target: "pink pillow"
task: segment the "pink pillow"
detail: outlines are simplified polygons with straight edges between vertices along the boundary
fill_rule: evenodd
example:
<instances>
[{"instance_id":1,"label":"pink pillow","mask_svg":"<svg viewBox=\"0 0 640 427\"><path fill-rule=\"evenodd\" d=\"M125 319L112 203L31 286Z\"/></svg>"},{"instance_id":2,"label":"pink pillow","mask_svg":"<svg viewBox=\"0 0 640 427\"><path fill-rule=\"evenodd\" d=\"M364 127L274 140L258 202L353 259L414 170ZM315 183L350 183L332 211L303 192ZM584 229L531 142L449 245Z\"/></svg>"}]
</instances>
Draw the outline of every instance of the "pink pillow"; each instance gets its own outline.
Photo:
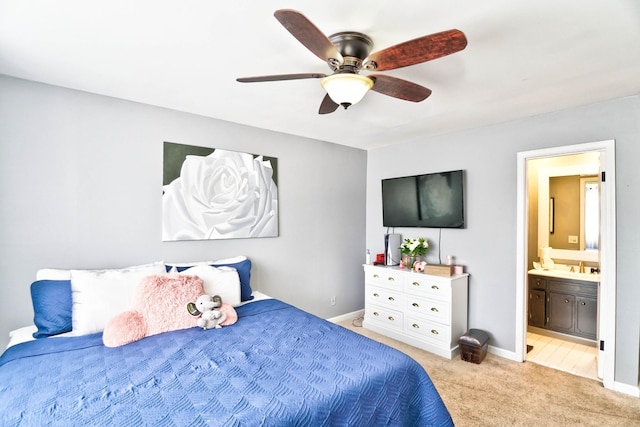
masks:
<instances>
[{"instance_id":1,"label":"pink pillow","mask_svg":"<svg viewBox=\"0 0 640 427\"><path fill-rule=\"evenodd\" d=\"M169 274L165 275L153 275L144 278L136 288L133 298L133 310L121 313L114 317L106 324L103 335L103 343L108 347L116 347L140 340L145 337L173 330L185 329L197 326L197 318L190 315L187 310L187 304L194 301L204 293L203 280L196 276Z\"/></svg>"}]
</instances>

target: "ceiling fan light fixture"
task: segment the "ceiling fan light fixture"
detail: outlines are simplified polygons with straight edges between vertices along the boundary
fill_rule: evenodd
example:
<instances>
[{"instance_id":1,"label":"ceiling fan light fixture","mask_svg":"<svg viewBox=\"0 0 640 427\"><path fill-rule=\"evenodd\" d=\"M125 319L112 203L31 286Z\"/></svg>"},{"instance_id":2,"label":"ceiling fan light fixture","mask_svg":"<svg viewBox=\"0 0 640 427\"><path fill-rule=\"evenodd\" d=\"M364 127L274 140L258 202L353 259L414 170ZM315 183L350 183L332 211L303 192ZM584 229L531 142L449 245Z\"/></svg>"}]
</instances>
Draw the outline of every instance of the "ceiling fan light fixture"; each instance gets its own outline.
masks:
<instances>
[{"instance_id":1,"label":"ceiling fan light fixture","mask_svg":"<svg viewBox=\"0 0 640 427\"><path fill-rule=\"evenodd\" d=\"M334 74L326 77L321 80L321 84L334 102L346 108L359 102L369 90L373 87L374 83L372 79L360 75L347 73L341 74Z\"/></svg>"}]
</instances>

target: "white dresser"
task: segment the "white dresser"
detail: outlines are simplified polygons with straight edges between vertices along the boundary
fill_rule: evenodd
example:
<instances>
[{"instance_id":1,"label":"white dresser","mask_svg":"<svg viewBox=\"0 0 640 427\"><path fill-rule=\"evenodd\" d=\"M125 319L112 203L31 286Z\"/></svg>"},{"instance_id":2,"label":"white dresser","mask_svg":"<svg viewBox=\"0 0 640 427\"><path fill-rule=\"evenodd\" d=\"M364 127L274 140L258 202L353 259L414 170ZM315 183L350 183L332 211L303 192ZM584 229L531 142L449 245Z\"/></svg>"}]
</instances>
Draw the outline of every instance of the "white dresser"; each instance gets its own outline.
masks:
<instances>
[{"instance_id":1,"label":"white dresser","mask_svg":"<svg viewBox=\"0 0 640 427\"><path fill-rule=\"evenodd\" d=\"M450 359L459 354L457 341L467 330L468 274L464 274L448 277L435 276L409 271L395 267L365 265L365 313L363 327L422 349Z\"/></svg>"}]
</instances>

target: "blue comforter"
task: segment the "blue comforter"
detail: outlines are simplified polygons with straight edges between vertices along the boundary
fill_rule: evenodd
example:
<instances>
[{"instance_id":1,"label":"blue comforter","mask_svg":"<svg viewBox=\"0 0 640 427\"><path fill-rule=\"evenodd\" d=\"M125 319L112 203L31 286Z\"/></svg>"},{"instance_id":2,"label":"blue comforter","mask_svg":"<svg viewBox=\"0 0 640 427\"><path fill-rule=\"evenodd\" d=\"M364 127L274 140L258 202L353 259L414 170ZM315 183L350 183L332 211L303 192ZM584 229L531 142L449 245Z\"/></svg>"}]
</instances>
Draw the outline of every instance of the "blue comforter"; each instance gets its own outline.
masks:
<instances>
[{"instance_id":1,"label":"blue comforter","mask_svg":"<svg viewBox=\"0 0 640 427\"><path fill-rule=\"evenodd\" d=\"M118 348L105 348L100 334L71 338L45 338L11 347L0 358L0 426L84 425L151 426L256 426L260 425L279 426L377 426L440 426L453 425L450 416L428 375L418 363L400 352L276 300L262 300L237 308L239 319L235 325L207 331L197 328L159 334Z\"/></svg>"}]
</instances>

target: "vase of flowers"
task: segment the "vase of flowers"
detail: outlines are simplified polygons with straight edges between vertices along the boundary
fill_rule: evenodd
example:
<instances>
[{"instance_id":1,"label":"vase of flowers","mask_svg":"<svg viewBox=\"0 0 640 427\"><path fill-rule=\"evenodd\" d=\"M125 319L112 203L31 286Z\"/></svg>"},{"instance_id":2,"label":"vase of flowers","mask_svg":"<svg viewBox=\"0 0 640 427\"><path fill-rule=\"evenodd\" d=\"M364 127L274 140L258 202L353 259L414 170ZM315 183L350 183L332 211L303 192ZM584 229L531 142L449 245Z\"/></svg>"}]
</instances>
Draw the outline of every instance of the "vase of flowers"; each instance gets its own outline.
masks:
<instances>
[{"instance_id":1,"label":"vase of flowers","mask_svg":"<svg viewBox=\"0 0 640 427\"><path fill-rule=\"evenodd\" d=\"M412 269L415 262L426 255L426 252L429 246L427 240L422 237L420 238L408 239L404 239L404 240L400 248L401 252L403 255L403 261L406 268Z\"/></svg>"}]
</instances>

